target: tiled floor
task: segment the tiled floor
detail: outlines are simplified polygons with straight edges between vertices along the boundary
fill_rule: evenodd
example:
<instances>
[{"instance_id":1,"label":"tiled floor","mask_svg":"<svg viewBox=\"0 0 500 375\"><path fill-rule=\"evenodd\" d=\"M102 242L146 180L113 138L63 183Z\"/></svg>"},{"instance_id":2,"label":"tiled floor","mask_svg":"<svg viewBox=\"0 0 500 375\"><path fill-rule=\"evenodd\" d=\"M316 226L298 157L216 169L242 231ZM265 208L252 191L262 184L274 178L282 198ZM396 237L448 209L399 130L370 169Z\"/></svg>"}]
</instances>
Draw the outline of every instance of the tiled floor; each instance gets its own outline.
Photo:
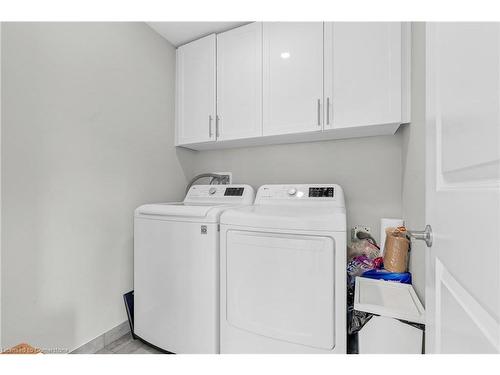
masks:
<instances>
[{"instance_id":1,"label":"tiled floor","mask_svg":"<svg viewBox=\"0 0 500 375\"><path fill-rule=\"evenodd\" d=\"M95 354L162 354L161 352L151 347L139 340L134 340L131 335L132 334L128 333L117 340L113 341Z\"/></svg>"}]
</instances>

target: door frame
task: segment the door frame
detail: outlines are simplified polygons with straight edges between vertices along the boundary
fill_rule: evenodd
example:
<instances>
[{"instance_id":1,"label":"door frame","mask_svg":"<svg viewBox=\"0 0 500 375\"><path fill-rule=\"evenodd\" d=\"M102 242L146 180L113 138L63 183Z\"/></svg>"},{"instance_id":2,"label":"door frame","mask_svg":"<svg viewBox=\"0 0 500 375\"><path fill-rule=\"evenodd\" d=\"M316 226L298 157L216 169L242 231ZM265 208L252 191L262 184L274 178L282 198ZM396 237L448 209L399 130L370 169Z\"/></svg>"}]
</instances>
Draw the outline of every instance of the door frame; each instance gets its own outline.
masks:
<instances>
[{"instance_id":1,"label":"door frame","mask_svg":"<svg viewBox=\"0 0 500 375\"><path fill-rule=\"evenodd\" d=\"M2 342L2 281L1 283L2 277L2 179L2 149L2 73L2 32L3 22L0 22L0 351L3 347Z\"/></svg>"}]
</instances>

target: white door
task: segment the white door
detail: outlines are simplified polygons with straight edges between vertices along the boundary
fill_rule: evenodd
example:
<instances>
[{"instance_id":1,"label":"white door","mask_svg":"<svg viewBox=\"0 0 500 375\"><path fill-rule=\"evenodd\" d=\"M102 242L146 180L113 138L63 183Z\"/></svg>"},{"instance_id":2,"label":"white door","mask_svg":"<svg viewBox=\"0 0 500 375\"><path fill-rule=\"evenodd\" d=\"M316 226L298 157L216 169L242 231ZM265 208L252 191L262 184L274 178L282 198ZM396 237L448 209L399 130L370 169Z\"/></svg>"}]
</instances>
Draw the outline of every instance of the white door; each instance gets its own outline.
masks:
<instances>
[{"instance_id":1,"label":"white door","mask_svg":"<svg viewBox=\"0 0 500 375\"><path fill-rule=\"evenodd\" d=\"M177 145L204 142L215 140L216 91L216 36L213 34L182 46L177 49L177 58L176 65L177 73L176 92L176 117Z\"/></svg>"},{"instance_id":2,"label":"white door","mask_svg":"<svg viewBox=\"0 0 500 375\"><path fill-rule=\"evenodd\" d=\"M500 130L500 25L496 23L432 23L427 25L427 68L426 185L426 221L432 226L434 237L432 247L427 249L426 272L426 314L427 320L426 353L500 353Z\"/></svg>"},{"instance_id":3,"label":"white door","mask_svg":"<svg viewBox=\"0 0 500 375\"><path fill-rule=\"evenodd\" d=\"M325 24L325 129L342 128L375 124L401 123L401 67L402 63L401 44L401 23L393 22L331 22Z\"/></svg>"},{"instance_id":4,"label":"white door","mask_svg":"<svg viewBox=\"0 0 500 375\"><path fill-rule=\"evenodd\" d=\"M263 68L264 72L263 83L263 135L271 135L322 130L322 119L321 110L323 95L323 23L317 22L305 23L291 22L263 23Z\"/></svg>"},{"instance_id":5,"label":"white door","mask_svg":"<svg viewBox=\"0 0 500 375\"><path fill-rule=\"evenodd\" d=\"M262 135L262 23L256 22L217 35L217 140L223 140L256 137Z\"/></svg>"}]
</instances>

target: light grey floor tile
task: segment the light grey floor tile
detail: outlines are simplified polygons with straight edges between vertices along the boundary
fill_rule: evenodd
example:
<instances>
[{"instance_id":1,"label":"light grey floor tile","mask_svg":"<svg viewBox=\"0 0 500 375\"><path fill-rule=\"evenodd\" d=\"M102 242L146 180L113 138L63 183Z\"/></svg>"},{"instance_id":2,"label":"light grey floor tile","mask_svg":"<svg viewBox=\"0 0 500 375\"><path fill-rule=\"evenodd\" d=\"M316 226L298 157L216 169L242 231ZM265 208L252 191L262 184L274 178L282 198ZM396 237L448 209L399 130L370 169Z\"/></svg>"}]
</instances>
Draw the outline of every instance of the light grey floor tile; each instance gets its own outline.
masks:
<instances>
[{"instance_id":1,"label":"light grey floor tile","mask_svg":"<svg viewBox=\"0 0 500 375\"><path fill-rule=\"evenodd\" d=\"M104 348L100 350L95 353L96 354L116 354L110 350L106 348Z\"/></svg>"},{"instance_id":2,"label":"light grey floor tile","mask_svg":"<svg viewBox=\"0 0 500 375\"><path fill-rule=\"evenodd\" d=\"M117 354L132 354L132 353L143 345L139 340L131 340L113 349L112 351Z\"/></svg>"},{"instance_id":3,"label":"light grey floor tile","mask_svg":"<svg viewBox=\"0 0 500 375\"><path fill-rule=\"evenodd\" d=\"M104 348L104 336L102 335L92 340L84 345L72 352L72 354L90 354L95 353L100 350Z\"/></svg>"},{"instance_id":4,"label":"light grey floor tile","mask_svg":"<svg viewBox=\"0 0 500 375\"><path fill-rule=\"evenodd\" d=\"M100 336L74 351L75 354L89 354L93 353L100 354L164 354L164 353L150 346L138 339L134 340L129 329L128 332L111 342L104 345L106 340L110 340L113 336L105 334ZM119 331L117 328L115 331Z\"/></svg>"},{"instance_id":5,"label":"light grey floor tile","mask_svg":"<svg viewBox=\"0 0 500 375\"><path fill-rule=\"evenodd\" d=\"M160 351L156 349L145 344L143 344L143 349L145 350L150 354L165 354Z\"/></svg>"},{"instance_id":6,"label":"light grey floor tile","mask_svg":"<svg viewBox=\"0 0 500 375\"><path fill-rule=\"evenodd\" d=\"M134 340L130 332L124 335L116 340L110 343L95 353L99 354L163 354L162 352L146 344L138 339Z\"/></svg>"},{"instance_id":7,"label":"light grey floor tile","mask_svg":"<svg viewBox=\"0 0 500 375\"><path fill-rule=\"evenodd\" d=\"M108 332L104 333L104 344L107 345L117 340L125 335L130 332L130 327L128 321L125 321Z\"/></svg>"},{"instance_id":8,"label":"light grey floor tile","mask_svg":"<svg viewBox=\"0 0 500 375\"><path fill-rule=\"evenodd\" d=\"M133 341L132 335L129 332L121 337L105 346L105 348L109 350L114 351L119 347L120 347L129 342Z\"/></svg>"},{"instance_id":9,"label":"light grey floor tile","mask_svg":"<svg viewBox=\"0 0 500 375\"><path fill-rule=\"evenodd\" d=\"M145 348L143 347L139 347L139 348L134 351L135 352L129 353L132 354L153 354Z\"/></svg>"}]
</instances>

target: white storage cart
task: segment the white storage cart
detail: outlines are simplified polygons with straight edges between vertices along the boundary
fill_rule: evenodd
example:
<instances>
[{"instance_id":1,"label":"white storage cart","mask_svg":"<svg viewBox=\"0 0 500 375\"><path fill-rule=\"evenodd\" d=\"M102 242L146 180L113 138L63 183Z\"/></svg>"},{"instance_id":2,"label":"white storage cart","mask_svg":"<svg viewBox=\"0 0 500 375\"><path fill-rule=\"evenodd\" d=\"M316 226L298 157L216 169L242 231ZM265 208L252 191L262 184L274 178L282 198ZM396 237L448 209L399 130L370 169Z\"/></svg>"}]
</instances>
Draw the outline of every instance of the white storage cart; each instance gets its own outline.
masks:
<instances>
[{"instance_id":1,"label":"white storage cart","mask_svg":"<svg viewBox=\"0 0 500 375\"><path fill-rule=\"evenodd\" d=\"M359 354L423 354L425 311L411 284L404 284L392 281L376 280L361 277L357 277L355 287L354 310L375 314L361 329L358 334Z\"/></svg>"}]
</instances>

